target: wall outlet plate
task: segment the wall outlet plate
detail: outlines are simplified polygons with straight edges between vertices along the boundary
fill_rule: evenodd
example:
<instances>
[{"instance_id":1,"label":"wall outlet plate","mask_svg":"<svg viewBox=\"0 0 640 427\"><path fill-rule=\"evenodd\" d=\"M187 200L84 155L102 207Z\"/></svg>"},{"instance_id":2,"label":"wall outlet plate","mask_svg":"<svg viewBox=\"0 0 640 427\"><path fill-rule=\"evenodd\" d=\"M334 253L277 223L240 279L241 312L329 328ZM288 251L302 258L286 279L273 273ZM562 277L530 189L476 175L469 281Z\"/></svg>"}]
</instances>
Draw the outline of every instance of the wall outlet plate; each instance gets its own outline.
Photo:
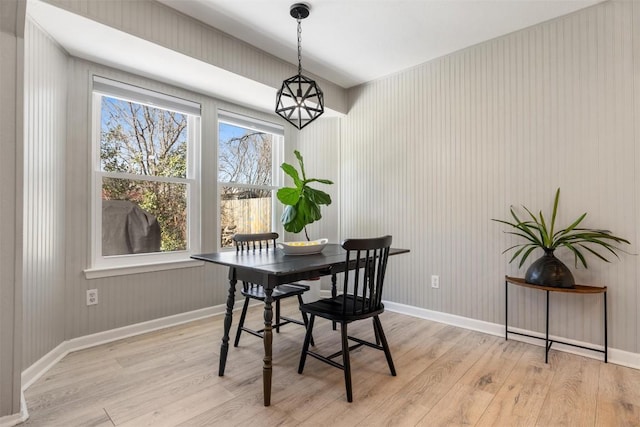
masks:
<instances>
[{"instance_id":1,"label":"wall outlet plate","mask_svg":"<svg viewBox=\"0 0 640 427\"><path fill-rule=\"evenodd\" d=\"M98 303L98 293L97 289L91 289L86 291L86 305L88 306L93 305L97 305Z\"/></svg>"},{"instance_id":2,"label":"wall outlet plate","mask_svg":"<svg viewBox=\"0 0 640 427\"><path fill-rule=\"evenodd\" d=\"M431 287L436 289L439 288L439 276L437 275L432 275L431 278Z\"/></svg>"}]
</instances>

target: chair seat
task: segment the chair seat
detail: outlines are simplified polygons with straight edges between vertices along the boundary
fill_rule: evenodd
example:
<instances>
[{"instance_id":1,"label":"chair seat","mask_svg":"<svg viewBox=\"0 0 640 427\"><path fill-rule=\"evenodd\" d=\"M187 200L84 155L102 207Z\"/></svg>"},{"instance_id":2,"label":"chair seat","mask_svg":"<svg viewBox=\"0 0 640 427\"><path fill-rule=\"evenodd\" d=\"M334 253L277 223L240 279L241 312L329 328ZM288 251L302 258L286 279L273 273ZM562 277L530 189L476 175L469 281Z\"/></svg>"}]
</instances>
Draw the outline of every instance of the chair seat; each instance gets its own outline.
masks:
<instances>
[{"instance_id":1,"label":"chair seat","mask_svg":"<svg viewBox=\"0 0 640 427\"><path fill-rule=\"evenodd\" d=\"M274 301L296 295L301 295L305 292L310 290L310 286L294 283L292 284L286 284L277 286L274 290L272 296ZM247 290L242 289L241 292L243 296L263 301L266 299L266 295L262 286L253 285L255 286L249 286Z\"/></svg>"},{"instance_id":2,"label":"chair seat","mask_svg":"<svg viewBox=\"0 0 640 427\"><path fill-rule=\"evenodd\" d=\"M367 299L363 302L363 297L358 297L354 300L353 295L348 295L346 299L346 310L343 310L343 301L345 300L342 295L331 298L323 299L306 304L300 306L301 311L331 320L340 321L345 321L349 322L378 315L384 312L384 306L382 303L377 310L363 310L363 306L368 307L369 300Z\"/></svg>"}]
</instances>

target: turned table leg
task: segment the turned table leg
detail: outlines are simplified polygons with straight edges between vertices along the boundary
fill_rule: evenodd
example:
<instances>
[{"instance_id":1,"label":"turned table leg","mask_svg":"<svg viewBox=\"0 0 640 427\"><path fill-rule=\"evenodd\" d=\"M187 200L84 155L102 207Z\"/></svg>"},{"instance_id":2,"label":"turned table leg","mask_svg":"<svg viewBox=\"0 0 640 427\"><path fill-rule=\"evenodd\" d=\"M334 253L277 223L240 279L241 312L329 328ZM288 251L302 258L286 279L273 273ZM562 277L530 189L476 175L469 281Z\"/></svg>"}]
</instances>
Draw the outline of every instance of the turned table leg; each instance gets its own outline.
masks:
<instances>
[{"instance_id":1,"label":"turned table leg","mask_svg":"<svg viewBox=\"0 0 640 427\"><path fill-rule=\"evenodd\" d=\"M272 297L273 289L269 289L265 286L265 292L264 325L263 341L264 343L263 386L264 400L264 406L270 406L272 375L272 324L273 314L272 305L273 299Z\"/></svg>"},{"instance_id":2,"label":"turned table leg","mask_svg":"<svg viewBox=\"0 0 640 427\"><path fill-rule=\"evenodd\" d=\"M229 275L229 289L226 304L226 309L224 323L224 332L221 344L219 366L219 376L223 376L224 374L228 352L229 344L229 334L232 322L232 315L235 298L236 286L237 281L235 274L235 269L230 268Z\"/></svg>"}]
</instances>

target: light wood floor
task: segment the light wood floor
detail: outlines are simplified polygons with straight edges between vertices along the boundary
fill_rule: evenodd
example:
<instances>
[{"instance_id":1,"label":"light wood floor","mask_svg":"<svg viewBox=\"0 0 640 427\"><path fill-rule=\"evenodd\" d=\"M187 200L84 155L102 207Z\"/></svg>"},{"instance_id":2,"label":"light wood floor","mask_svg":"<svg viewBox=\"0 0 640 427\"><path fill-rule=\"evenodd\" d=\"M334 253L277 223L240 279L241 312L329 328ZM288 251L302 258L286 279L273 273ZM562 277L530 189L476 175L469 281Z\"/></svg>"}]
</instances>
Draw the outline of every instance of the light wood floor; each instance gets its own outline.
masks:
<instances>
[{"instance_id":1,"label":"light wood floor","mask_svg":"<svg viewBox=\"0 0 640 427\"><path fill-rule=\"evenodd\" d=\"M30 417L26 426L210 426L247 425L253 426L429 426L448 425L503 426L640 426L640 371L551 350L549 364L544 364L544 348L385 311L381 317L398 373L397 377L390 376L383 353L366 347L351 352L354 403L346 403L342 371L309 357L303 375L296 374L304 330L298 325L286 325L274 339L274 375L272 405L265 408L262 403L262 340L245 334L238 348L231 348L224 378L217 376L218 352L223 326L219 316L69 354L25 392ZM332 331L330 323L318 318L314 332L317 348L326 355L338 349L340 332ZM373 336L371 322L364 321L352 325L349 334L369 338ZM256 326L261 323L262 309L255 307L249 319ZM295 306L286 303L288 312L297 310Z\"/></svg>"}]
</instances>

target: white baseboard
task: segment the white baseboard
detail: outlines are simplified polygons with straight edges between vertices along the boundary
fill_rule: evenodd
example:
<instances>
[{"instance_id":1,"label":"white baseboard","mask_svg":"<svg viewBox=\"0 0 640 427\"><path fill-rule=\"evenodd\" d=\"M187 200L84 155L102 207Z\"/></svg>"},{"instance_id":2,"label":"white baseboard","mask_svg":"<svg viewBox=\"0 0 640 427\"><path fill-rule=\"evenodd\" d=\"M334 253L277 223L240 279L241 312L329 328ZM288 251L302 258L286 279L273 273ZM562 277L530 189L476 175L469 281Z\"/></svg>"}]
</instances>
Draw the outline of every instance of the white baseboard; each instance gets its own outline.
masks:
<instances>
[{"instance_id":1,"label":"white baseboard","mask_svg":"<svg viewBox=\"0 0 640 427\"><path fill-rule=\"evenodd\" d=\"M20 413L0 417L0 427L12 427L22 423L26 421L29 417L27 408L24 396L24 392L22 390L21 394L21 398Z\"/></svg>"},{"instance_id":2,"label":"white baseboard","mask_svg":"<svg viewBox=\"0 0 640 427\"><path fill-rule=\"evenodd\" d=\"M385 309L394 312L472 330L497 336L504 337L504 325L487 322L416 307L388 301L384 301ZM629 352L609 347L608 352L608 362L640 370L640 354ZM554 343L552 349L587 357L602 360L603 354L585 349ZM551 340L561 340L567 343L591 347L601 350L605 347L556 336L550 335ZM510 334L509 339L520 341L539 346L544 346L544 341L528 337ZM510 327L510 330L539 337L544 339L544 334L522 329Z\"/></svg>"},{"instance_id":3,"label":"white baseboard","mask_svg":"<svg viewBox=\"0 0 640 427\"><path fill-rule=\"evenodd\" d=\"M320 290L320 297L323 298L330 298L331 296L331 290Z\"/></svg>"}]
</instances>

